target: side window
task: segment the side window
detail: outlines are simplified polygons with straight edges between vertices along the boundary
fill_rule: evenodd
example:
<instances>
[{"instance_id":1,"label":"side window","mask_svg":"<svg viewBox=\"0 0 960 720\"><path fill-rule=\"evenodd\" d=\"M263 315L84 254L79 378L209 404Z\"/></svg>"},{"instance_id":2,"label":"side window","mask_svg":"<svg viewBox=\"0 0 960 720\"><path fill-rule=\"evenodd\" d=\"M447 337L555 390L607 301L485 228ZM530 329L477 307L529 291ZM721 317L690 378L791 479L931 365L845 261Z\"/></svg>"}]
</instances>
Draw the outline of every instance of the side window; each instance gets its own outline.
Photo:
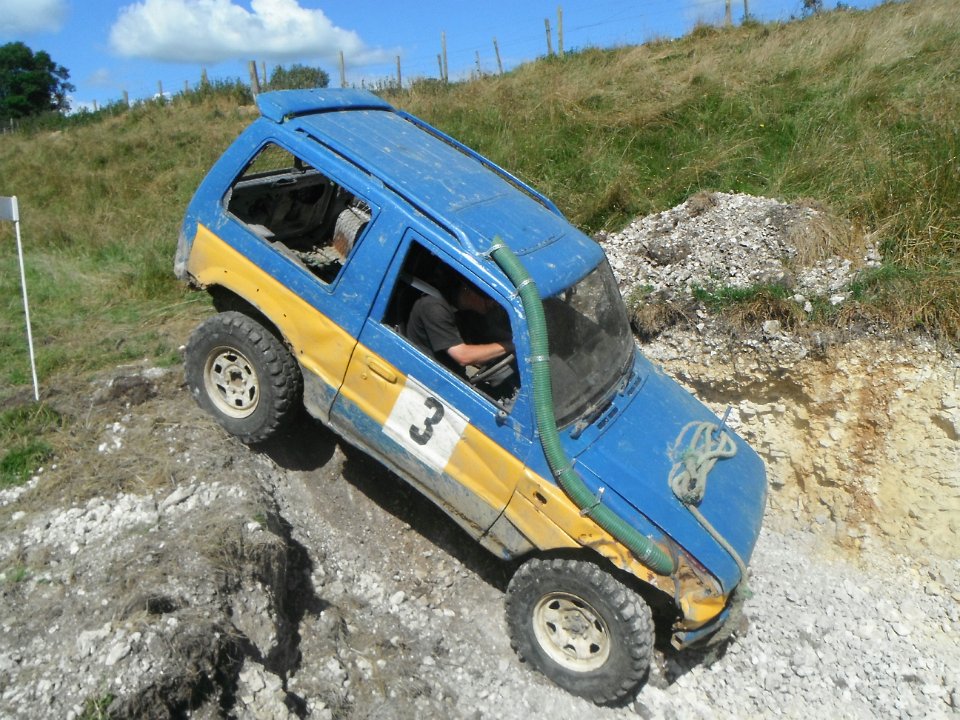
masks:
<instances>
[{"instance_id":1,"label":"side window","mask_svg":"<svg viewBox=\"0 0 960 720\"><path fill-rule=\"evenodd\" d=\"M276 144L268 144L258 153L232 185L224 200L226 209L252 232L310 271L323 282L329 283L336 279L351 250L371 218L371 209L368 204L302 160Z\"/></svg>"},{"instance_id":2,"label":"side window","mask_svg":"<svg viewBox=\"0 0 960 720\"><path fill-rule=\"evenodd\" d=\"M513 348L510 319L506 310L487 293L437 256L414 242L406 256L383 321L424 355L504 408L512 407L520 388L519 374ZM494 355L481 361L464 362L462 354L450 352L449 347L466 345L468 349L494 345L486 352ZM496 344L504 346L504 352L497 349Z\"/></svg>"}]
</instances>

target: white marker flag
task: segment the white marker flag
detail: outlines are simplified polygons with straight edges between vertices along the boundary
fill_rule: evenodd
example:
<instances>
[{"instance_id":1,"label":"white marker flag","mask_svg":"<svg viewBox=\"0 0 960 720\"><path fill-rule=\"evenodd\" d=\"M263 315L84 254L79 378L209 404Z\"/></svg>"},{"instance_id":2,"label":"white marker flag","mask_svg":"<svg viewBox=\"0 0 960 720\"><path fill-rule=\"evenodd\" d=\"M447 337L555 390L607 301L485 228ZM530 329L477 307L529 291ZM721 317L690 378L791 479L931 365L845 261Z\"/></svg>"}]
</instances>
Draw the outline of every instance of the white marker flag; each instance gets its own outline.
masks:
<instances>
[{"instance_id":1,"label":"white marker flag","mask_svg":"<svg viewBox=\"0 0 960 720\"><path fill-rule=\"evenodd\" d=\"M8 221L18 223L19 221L19 215L17 199L16 197L0 197L0 221Z\"/></svg>"},{"instance_id":2,"label":"white marker flag","mask_svg":"<svg viewBox=\"0 0 960 720\"><path fill-rule=\"evenodd\" d=\"M26 282L20 230L19 213L17 198L13 197L0 197L0 221L7 221L15 223L15 229L24 307L25 314L28 346L33 382L35 399L39 402L39 389L36 370Z\"/></svg>"}]
</instances>

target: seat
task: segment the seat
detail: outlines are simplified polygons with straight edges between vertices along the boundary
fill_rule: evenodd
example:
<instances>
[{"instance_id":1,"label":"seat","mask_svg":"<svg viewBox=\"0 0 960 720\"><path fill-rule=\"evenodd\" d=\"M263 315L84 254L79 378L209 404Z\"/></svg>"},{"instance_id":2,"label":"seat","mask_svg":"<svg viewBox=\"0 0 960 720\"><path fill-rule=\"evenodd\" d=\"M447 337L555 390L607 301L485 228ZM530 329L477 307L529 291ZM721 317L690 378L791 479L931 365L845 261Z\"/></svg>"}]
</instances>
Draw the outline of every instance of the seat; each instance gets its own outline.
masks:
<instances>
[{"instance_id":1,"label":"seat","mask_svg":"<svg viewBox=\"0 0 960 720\"><path fill-rule=\"evenodd\" d=\"M332 246L344 261L348 256L356 240L371 217L370 211L358 203L354 203L347 207L338 214L335 224L332 241Z\"/></svg>"}]
</instances>

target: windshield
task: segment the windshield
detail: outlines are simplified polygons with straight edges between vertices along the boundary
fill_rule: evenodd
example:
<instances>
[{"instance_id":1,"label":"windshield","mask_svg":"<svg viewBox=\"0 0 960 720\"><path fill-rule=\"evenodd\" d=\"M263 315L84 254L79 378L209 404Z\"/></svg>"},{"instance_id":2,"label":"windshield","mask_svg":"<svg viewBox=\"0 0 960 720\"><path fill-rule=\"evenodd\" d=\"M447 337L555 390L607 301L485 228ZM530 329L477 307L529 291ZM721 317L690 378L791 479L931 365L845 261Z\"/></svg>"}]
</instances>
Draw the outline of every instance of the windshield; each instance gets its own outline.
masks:
<instances>
[{"instance_id":1,"label":"windshield","mask_svg":"<svg viewBox=\"0 0 960 720\"><path fill-rule=\"evenodd\" d=\"M562 427L577 419L605 399L620 380L633 357L634 342L616 281L608 263L604 261L578 283L554 296L544 299L543 304L547 327L555 413L558 426Z\"/></svg>"}]
</instances>

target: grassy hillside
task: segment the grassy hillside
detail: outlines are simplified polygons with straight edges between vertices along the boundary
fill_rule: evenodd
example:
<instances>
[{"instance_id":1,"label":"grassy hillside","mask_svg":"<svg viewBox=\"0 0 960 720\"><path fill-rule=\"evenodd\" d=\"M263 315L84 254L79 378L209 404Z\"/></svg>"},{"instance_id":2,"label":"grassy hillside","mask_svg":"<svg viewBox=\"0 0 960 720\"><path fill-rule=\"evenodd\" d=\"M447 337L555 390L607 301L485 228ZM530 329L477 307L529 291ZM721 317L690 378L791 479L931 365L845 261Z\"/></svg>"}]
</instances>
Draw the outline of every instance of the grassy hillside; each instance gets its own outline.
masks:
<instances>
[{"instance_id":1,"label":"grassy hillside","mask_svg":"<svg viewBox=\"0 0 960 720\"><path fill-rule=\"evenodd\" d=\"M79 128L39 134L0 137L0 194L16 194L19 199L39 375L50 378L51 374L80 371L147 355L171 361L180 338L170 337L169 322L183 314L182 303L194 300L171 278L172 259L180 220L194 188L221 151L251 119L251 111L211 101L200 105L149 106ZM0 232L0 354L0 385L29 383L29 368L24 349L24 328L12 226L5 224Z\"/></svg>"},{"instance_id":2,"label":"grassy hillside","mask_svg":"<svg viewBox=\"0 0 960 720\"><path fill-rule=\"evenodd\" d=\"M918 326L960 342L960 119L960 21L954 0L916 0L863 13L837 12L787 24L699 29L682 40L611 50L585 50L528 64L507 75L448 86L423 81L388 98L480 150L550 195L574 222L589 230L618 228L634 215L670 207L698 190L742 191L792 200L810 198L880 239L889 264L861 280L858 291L864 312L880 315L901 326ZM40 378L61 378L144 356L170 364L197 317L208 311L204 297L181 289L170 272L179 223L193 189L211 163L253 116L230 92L205 97L184 96L167 105L150 105L59 130L0 136L0 195L19 195ZM27 390L29 375L12 229L5 224L0 233L0 400ZM11 441L0 422L0 447Z\"/></svg>"}]
</instances>

